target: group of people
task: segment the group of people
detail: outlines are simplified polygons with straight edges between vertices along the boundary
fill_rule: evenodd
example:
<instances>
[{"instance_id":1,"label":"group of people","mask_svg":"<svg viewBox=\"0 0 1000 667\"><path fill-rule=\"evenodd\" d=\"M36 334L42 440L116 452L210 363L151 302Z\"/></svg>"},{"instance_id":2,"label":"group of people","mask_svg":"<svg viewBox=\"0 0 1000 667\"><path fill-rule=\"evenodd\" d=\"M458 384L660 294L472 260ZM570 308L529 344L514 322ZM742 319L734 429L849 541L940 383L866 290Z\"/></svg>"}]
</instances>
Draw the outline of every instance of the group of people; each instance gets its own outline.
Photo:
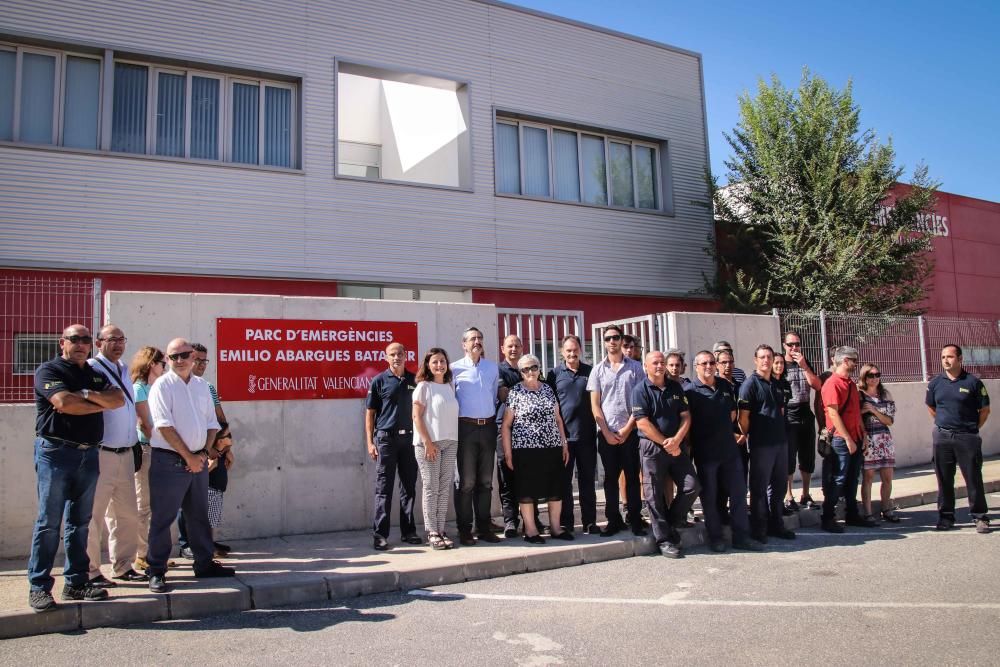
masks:
<instances>
[{"instance_id":1,"label":"group of people","mask_svg":"<svg viewBox=\"0 0 1000 667\"><path fill-rule=\"evenodd\" d=\"M386 370L372 379L365 403L366 447L375 464L373 548L389 550L391 506L398 475L400 532L403 543L447 549L521 536L531 544L575 539L573 480L576 476L582 532L610 537L626 529L643 536L650 527L662 555L682 557L680 531L699 496L711 551L726 551L723 526L731 525L733 548L759 552L770 537L794 539L782 516L818 506L809 493L818 450L822 457L822 529L844 532L834 513L840 498L846 499L846 524L872 528L871 485L877 470L881 479L881 519L899 521L891 500L894 403L875 364L859 366L858 350L844 346L831 351L831 367L818 374L803 356L801 335L787 331L781 353L764 343L756 347L751 375L736 367L733 349L725 340L695 354L693 380L680 350L642 352L638 342L614 324L602 332L605 356L593 366L582 362L582 340L569 334L560 343L562 361L543 376L540 362L514 334L503 339L499 364L486 357L483 332L472 326L462 334L463 357L452 362L442 347L427 350L415 375L406 369L407 350L397 341L385 348ZM64 600L101 600L116 581L147 582L152 592L166 592L173 522L178 521L182 556L192 559L195 577L230 577L236 571L217 562L230 548L213 540L233 459L231 433L215 388L201 377L208 363L207 348L177 337L162 351L149 346L138 350L129 368L121 360L128 341L120 328L108 323L94 341L88 328L75 323L59 338L60 356L39 366L35 374L36 420L35 458L39 503L28 570L30 606L38 612L54 608L52 569L65 519ZM963 369L961 347L950 343L942 349L942 373L928 384L926 403L934 422L933 443L940 531L955 526L955 467L962 469L978 533L990 532L979 432L990 412L986 385ZM605 526L597 525L597 456L604 467ZM414 513L417 476L422 480L425 537L418 535ZM101 535L108 526L112 581L101 575ZM497 476L503 526L492 521L493 474ZM796 462L803 487L797 503L791 491ZM448 536L446 517L453 501L457 536ZM548 503L549 528L540 523L540 503ZM861 479L862 507L856 501Z\"/></svg>"},{"instance_id":2,"label":"group of people","mask_svg":"<svg viewBox=\"0 0 1000 667\"><path fill-rule=\"evenodd\" d=\"M39 612L56 608L51 572L59 544L60 527L65 519L64 542L65 560L62 600L103 600L118 582L146 582L153 593L167 592L166 575L173 543L171 527L176 520L180 536L180 555L192 559L195 577L232 577L236 571L214 560L230 552L227 545L213 541L212 529L221 523L223 496L233 461L232 436L215 388L202 378L209 360L206 347L177 337L168 344L166 352L147 346L135 353L130 367L122 361L128 338L114 323L102 327L95 340L85 325L71 324L59 339L60 356L41 364L35 373L36 431L34 459L38 482L39 512L34 528L28 571L30 607ZM110 580L101 573L101 541L106 526L112 575ZM99 353L90 357L95 344Z\"/></svg>"}]
</instances>

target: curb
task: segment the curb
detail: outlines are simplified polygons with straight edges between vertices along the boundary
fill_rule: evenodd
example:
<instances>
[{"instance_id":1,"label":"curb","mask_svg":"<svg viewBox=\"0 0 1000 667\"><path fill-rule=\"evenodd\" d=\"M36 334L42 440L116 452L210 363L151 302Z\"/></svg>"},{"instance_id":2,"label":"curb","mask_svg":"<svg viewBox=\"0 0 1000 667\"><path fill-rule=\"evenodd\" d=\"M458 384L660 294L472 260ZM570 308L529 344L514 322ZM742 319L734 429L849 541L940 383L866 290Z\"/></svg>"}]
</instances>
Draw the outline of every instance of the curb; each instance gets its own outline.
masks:
<instances>
[{"instance_id":1,"label":"curb","mask_svg":"<svg viewBox=\"0 0 1000 667\"><path fill-rule=\"evenodd\" d=\"M653 538L649 536L612 540L517 556L501 556L489 560L445 566L358 573L333 573L320 576L289 575L287 579L272 579L250 584L239 579L227 585L205 590L173 592L161 595L145 595L99 602L62 603L53 611L38 613L24 609L0 612L0 639L5 639L51 633L63 633L102 627L117 627L163 620L199 618L211 615L341 599L527 573L653 554L657 551ZM893 500L900 509L936 503L937 491L898 496ZM818 526L820 512L809 509L784 518L789 529ZM706 544L704 524L699 522L695 527L681 530L683 547L690 548ZM1000 492L1000 479L984 482L986 493ZM956 498L967 497L965 486L956 489Z\"/></svg>"}]
</instances>

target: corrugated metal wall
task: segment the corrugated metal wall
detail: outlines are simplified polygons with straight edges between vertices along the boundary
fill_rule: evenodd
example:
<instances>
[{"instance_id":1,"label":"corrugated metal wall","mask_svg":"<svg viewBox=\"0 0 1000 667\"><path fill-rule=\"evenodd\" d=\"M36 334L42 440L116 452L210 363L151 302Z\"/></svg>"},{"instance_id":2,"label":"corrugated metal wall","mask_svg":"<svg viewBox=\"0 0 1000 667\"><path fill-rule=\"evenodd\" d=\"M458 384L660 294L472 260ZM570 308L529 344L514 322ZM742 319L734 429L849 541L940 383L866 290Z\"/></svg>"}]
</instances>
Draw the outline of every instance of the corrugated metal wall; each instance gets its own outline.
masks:
<instances>
[{"instance_id":1,"label":"corrugated metal wall","mask_svg":"<svg viewBox=\"0 0 1000 667\"><path fill-rule=\"evenodd\" d=\"M711 231L710 213L692 202L705 201L706 143L699 61L691 55L510 8L468 0L331 2L263 1L6 0L0 19L0 32L40 35L65 41L303 76L303 174L0 146L0 265L322 278L353 282L425 284L681 295L701 287L701 272L712 268L701 249ZM335 58L438 74L470 83L471 105L473 192L333 179ZM494 196L492 120L493 109L517 111L669 139L675 214L671 217Z\"/></svg>"}]
</instances>

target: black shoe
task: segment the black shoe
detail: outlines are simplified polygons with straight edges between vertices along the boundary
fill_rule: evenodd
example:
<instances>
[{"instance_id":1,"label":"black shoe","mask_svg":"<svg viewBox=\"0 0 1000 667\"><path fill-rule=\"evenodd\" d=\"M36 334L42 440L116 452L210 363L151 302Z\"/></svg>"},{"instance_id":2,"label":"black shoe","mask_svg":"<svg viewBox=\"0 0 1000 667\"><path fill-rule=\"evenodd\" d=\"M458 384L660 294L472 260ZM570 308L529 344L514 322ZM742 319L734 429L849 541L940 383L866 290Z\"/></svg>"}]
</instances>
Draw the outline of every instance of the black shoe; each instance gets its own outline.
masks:
<instances>
[{"instance_id":1,"label":"black shoe","mask_svg":"<svg viewBox=\"0 0 1000 667\"><path fill-rule=\"evenodd\" d=\"M232 548L228 545L223 543L215 542L213 544L216 551L221 552L227 554L231 552Z\"/></svg>"},{"instance_id":2,"label":"black shoe","mask_svg":"<svg viewBox=\"0 0 1000 667\"><path fill-rule=\"evenodd\" d=\"M165 575L161 574L154 574L149 576L149 590L154 593L165 593L169 590L166 582Z\"/></svg>"},{"instance_id":3,"label":"black shoe","mask_svg":"<svg viewBox=\"0 0 1000 667\"><path fill-rule=\"evenodd\" d=\"M845 532L843 525L839 523L836 519L830 518L832 519L821 519L821 529L830 533L841 534Z\"/></svg>"},{"instance_id":4,"label":"black shoe","mask_svg":"<svg viewBox=\"0 0 1000 667\"><path fill-rule=\"evenodd\" d=\"M542 523L536 518L536 525L540 534L545 534L550 532L550 527Z\"/></svg>"},{"instance_id":5,"label":"black shoe","mask_svg":"<svg viewBox=\"0 0 1000 667\"><path fill-rule=\"evenodd\" d=\"M777 529L769 530L767 534L770 536L786 540L792 540L796 538L796 535L794 531L784 528L779 530Z\"/></svg>"},{"instance_id":6,"label":"black shoe","mask_svg":"<svg viewBox=\"0 0 1000 667\"><path fill-rule=\"evenodd\" d=\"M601 530L597 524L591 524L587 525L584 531L585 533L593 535L601 535Z\"/></svg>"},{"instance_id":7,"label":"black shoe","mask_svg":"<svg viewBox=\"0 0 1000 667\"><path fill-rule=\"evenodd\" d=\"M510 526L504 529L504 538L516 538L519 532L517 528L513 526Z\"/></svg>"},{"instance_id":8,"label":"black shoe","mask_svg":"<svg viewBox=\"0 0 1000 667\"><path fill-rule=\"evenodd\" d=\"M606 537L612 536L616 534L625 528L624 524L618 521L609 521L605 528L600 532L600 535Z\"/></svg>"},{"instance_id":9,"label":"black shoe","mask_svg":"<svg viewBox=\"0 0 1000 667\"><path fill-rule=\"evenodd\" d=\"M498 524L496 522L490 521L488 528L489 531L495 533L504 533L505 527Z\"/></svg>"},{"instance_id":10,"label":"black shoe","mask_svg":"<svg viewBox=\"0 0 1000 667\"><path fill-rule=\"evenodd\" d=\"M478 539L483 542L492 543L497 543L501 541L500 537L491 531L480 531L477 535Z\"/></svg>"},{"instance_id":11,"label":"black shoe","mask_svg":"<svg viewBox=\"0 0 1000 667\"><path fill-rule=\"evenodd\" d=\"M742 538L744 539L734 539L732 545L733 549L748 551L760 552L764 550L764 548L760 543L750 539Z\"/></svg>"},{"instance_id":12,"label":"black shoe","mask_svg":"<svg viewBox=\"0 0 1000 667\"><path fill-rule=\"evenodd\" d=\"M99 575L89 580L88 585L97 588L112 588L117 587L117 583L113 582L102 575Z\"/></svg>"},{"instance_id":13,"label":"black shoe","mask_svg":"<svg viewBox=\"0 0 1000 667\"><path fill-rule=\"evenodd\" d=\"M791 516L795 513L787 504L783 507L782 512L783 516Z\"/></svg>"},{"instance_id":14,"label":"black shoe","mask_svg":"<svg viewBox=\"0 0 1000 667\"><path fill-rule=\"evenodd\" d=\"M801 496L799 502L800 507L804 509L821 509L821 504L813 500L810 495L806 494Z\"/></svg>"},{"instance_id":15,"label":"black shoe","mask_svg":"<svg viewBox=\"0 0 1000 667\"><path fill-rule=\"evenodd\" d=\"M631 530L634 536L647 536L647 530L643 527L641 523L631 526Z\"/></svg>"},{"instance_id":16,"label":"black shoe","mask_svg":"<svg viewBox=\"0 0 1000 667\"><path fill-rule=\"evenodd\" d=\"M873 517L869 516L863 517L857 516L855 517L848 517L845 521L846 525L857 527L873 528L878 526L878 523Z\"/></svg>"},{"instance_id":17,"label":"black shoe","mask_svg":"<svg viewBox=\"0 0 1000 667\"><path fill-rule=\"evenodd\" d=\"M193 575L197 578L222 578L235 576L235 568L224 566L215 561L212 561L211 565L207 568L203 570L195 570Z\"/></svg>"},{"instance_id":18,"label":"black shoe","mask_svg":"<svg viewBox=\"0 0 1000 667\"><path fill-rule=\"evenodd\" d=\"M132 569L130 569L121 575L112 577L116 580L128 582L144 582L148 581L148 576L139 573Z\"/></svg>"},{"instance_id":19,"label":"black shoe","mask_svg":"<svg viewBox=\"0 0 1000 667\"><path fill-rule=\"evenodd\" d=\"M92 601L105 600L109 597L107 590L92 586L88 583L83 586L77 587L65 585L62 591L62 599L67 601L78 600Z\"/></svg>"},{"instance_id":20,"label":"black shoe","mask_svg":"<svg viewBox=\"0 0 1000 667\"><path fill-rule=\"evenodd\" d=\"M940 517L938 523L937 521L936 530L941 531L945 531L953 529L955 524L955 521L953 517Z\"/></svg>"},{"instance_id":21,"label":"black shoe","mask_svg":"<svg viewBox=\"0 0 1000 667\"><path fill-rule=\"evenodd\" d=\"M413 545L419 545L423 544L423 540L415 534L411 535L405 536L401 538L402 542Z\"/></svg>"},{"instance_id":22,"label":"black shoe","mask_svg":"<svg viewBox=\"0 0 1000 667\"><path fill-rule=\"evenodd\" d=\"M684 557L682 556L680 545L669 542L664 542L657 545L662 556L675 559Z\"/></svg>"},{"instance_id":23,"label":"black shoe","mask_svg":"<svg viewBox=\"0 0 1000 667\"><path fill-rule=\"evenodd\" d=\"M561 526L562 530L568 532L571 534L575 533L574 532L574 526L567 526L563 525L565 526Z\"/></svg>"},{"instance_id":24,"label":"black shoe","mask_svg":"<svg viewBox=\"0 0 1000 667\"><path fill-rule=\"evenodd\" d=\"M470 532L464 532L460 531L459 536L459 541L462 546L472 546L476 545L476 539L474 535Z\"/></svg>"},{"instance_id":25,"label":"black shoe","mask_svg":"<svg viewBox=\"0 0 1000 667\"><path fill-rule=\"evenodd\" d=\"M563 529L563 531L559 533L550 535L551 539L566 541L573 541L575 538L572 532L568 530Z\"/></svg>"},{"instance_id":26,"label":"black shoe","mask_svg":"<svg viewBox=\"0 0 1000 667\"><path fill-rule=\"evenodd\" d=\"M709 547L710 550L717 553L722 553L726 552L726 547L725 543L721 541L714 541L710 542Z\"/></svg>"},{"instance_id":27,"label":"black shoe","mask_svg":"<svg viewBox=\"0 0 1000 667\"><path fill-rule=\"evenodd\" d=\"M194 558L193 550L189 547L182 547L179 551L179 557L193 560Z\"/></svg>"},{"instance_id":28,"label":"black shoe","mask_svg":"<svg viewBox=\"0 0 1000 667\"><path fill-rule=\"evenodd\" d=\"M53 610L58 606L50 592L42 590L32 590L29 594L29 606L37 613Z\"/></svg>"},{"instance_id":29,"label":"black shoe","mask_svg":"<svg viewBox=\"0 0 1000 667\"><path fill-rule=\"evenodd\" d=\"M539 534L530 536L526 535L523 537L524 541L533 544L545 544L545 539Z\"/></svg>"},{"instance_id":30,"label":"black shoe","mask_svg":"<svg viewBox=\"0 0 1000 667\"><path fill-rule=\"evenodd\" d=\"M801 507L793 498L786 501L785 504L785 509L790 511L794 513L800 511Z\"/></svg>"},{"instance_id":31,"label":"black shoe","mask_svg":"<svg viewBox=\"0 0 1000 667\"><path fill-rule=\"evenodd\" d=\"M390 549L388 542L386 538L380 535L373 535L373 548L378 551L386 551Z\"/></svg>"}]
</instances>

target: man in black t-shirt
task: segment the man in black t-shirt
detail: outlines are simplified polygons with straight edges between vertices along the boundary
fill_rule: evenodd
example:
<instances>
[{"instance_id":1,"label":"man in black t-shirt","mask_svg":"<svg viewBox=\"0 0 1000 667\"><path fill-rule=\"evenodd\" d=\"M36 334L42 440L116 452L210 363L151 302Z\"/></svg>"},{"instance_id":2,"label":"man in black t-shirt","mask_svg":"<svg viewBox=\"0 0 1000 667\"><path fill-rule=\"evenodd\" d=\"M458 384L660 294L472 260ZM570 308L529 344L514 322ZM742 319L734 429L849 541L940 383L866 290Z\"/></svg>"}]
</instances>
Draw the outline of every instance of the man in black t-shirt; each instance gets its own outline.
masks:
<instances>
[{"instance_id":1,"label":"man in black t-shirt","mask_svg":"<svg viewBox=\"0 0 1000 667\"><path fill-rule=\"evenodd\" d=\"M65 514L64 546L65 556L63 600L102 600L108 597L107 591L90 585L87 545L95 491L99 474L98 449L103 436L103 411L123 407L125 399L121 389L109 385L107 379L86 363L94 343L90 332L84 325L74 324L65 330L59 340L61 356L40 365L35 374L34 386L37 409L35 451L39 512L34 528L28 574L30 586L29 604L37 613L57 607L51 593L55 581L50 574L58 550L60 529Z\"/></svg>"}]
</instances>

